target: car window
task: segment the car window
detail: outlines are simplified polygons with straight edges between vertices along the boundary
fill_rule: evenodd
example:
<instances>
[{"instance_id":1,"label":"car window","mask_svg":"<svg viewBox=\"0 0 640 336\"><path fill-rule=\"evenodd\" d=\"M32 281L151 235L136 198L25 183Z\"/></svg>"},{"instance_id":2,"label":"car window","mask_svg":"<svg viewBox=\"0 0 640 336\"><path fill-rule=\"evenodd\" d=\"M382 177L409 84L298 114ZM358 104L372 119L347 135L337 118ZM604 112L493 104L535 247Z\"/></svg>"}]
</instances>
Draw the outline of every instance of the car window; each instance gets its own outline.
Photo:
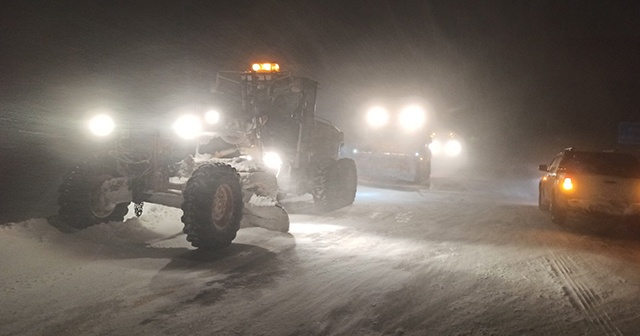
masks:
<instances>
[{"instance_id":1,"label":"car window","mask_svg":"<svg viewBox=\"0 0 640 336\"><path fill-rule=\"evenodd\" d=\"M556 156L549 166L548 172L555 172L558 168L562 158L562 155L557 155L559 156Z\"/></svg>"},{"instance_id":2,"label":"car window","mask_svg":"<svg viewBox=\"0 0 640 336\"><path fill-rule=\"evenodd\" d=\"M619 153L597 152L576 152L569 155L561 164L561 168L566 168L567 172L586 174L591 174L631 178L640 177L640 163L633 155Z\"/></svg>"}]
</instances>

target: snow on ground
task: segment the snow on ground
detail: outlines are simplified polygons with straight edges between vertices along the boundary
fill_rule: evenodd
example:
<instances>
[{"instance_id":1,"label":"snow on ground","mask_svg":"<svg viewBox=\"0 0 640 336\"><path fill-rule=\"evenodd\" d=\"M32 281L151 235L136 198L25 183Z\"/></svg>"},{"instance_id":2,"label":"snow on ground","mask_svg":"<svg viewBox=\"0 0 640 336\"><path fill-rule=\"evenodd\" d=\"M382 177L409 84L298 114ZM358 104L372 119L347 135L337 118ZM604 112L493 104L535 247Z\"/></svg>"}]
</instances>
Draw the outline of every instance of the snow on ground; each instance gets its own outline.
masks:
<instances>
[{"instance_id":1,"label":"snow on ground","mask_svg":"<svg viewBox=\"0 0 640 336\"><path fill-rule=\"evenodd\" d=\"M193 335L500 335L505 334L632 335L637 330L640 305L636 300L640 283L640 245L632 230L612 229L617 223L580 220L560 229L536 208L536 179L517 179L502 181L474 179L436 179L428 189L409 185L381 186L360 185L355 205L328 214L317 214L304 196L283 202L291 214L290 233L281 233L258 228L243 228L230 248L208 254L193 250L181 232L180 210L147 203L142 218L129 217L124 223L107 223L67 234L53 227L45 217L0 226L0 249L2 301L0 305L0 335L171 335L187 333Z\"/></svg>"}]
</instances>

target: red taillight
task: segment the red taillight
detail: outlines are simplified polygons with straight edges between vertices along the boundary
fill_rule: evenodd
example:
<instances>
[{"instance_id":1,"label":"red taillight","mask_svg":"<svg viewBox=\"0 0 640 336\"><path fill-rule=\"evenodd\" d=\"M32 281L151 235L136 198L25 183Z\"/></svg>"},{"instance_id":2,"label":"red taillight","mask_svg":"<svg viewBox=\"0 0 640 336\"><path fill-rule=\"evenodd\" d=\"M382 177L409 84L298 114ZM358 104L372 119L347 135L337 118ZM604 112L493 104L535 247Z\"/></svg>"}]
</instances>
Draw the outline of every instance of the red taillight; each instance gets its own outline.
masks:
<instances>
[{"instance_id":1,"label":"red taillight","mask_svg":"<svg viewBox=\"0 0 640 336\"><path fill-rule=\"evenodd\" d=\"M574 186L572 179L569 177L565 177L563 180L562 184L562 188L567 191L571 190L575 187Z\"/></svg>"}]
</instances>

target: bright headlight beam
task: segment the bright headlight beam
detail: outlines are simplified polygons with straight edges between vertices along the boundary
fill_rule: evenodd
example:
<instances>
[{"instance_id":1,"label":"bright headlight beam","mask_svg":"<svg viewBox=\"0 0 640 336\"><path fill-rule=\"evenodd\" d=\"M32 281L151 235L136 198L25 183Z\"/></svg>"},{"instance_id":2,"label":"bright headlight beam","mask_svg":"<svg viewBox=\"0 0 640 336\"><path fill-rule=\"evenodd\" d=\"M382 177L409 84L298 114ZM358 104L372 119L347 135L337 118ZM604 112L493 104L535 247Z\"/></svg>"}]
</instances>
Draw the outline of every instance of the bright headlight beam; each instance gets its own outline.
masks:
<instances>
[{"instance_id":1,"label":"bright headlight beam","mask_svg":"<svg viewBox=\"0 0 640 336\"><path fill-rule=\"evenodd\" d=\"M388 112L384 108L380 107L374 107L368 111L366 118L369 125L374 128L379 128L385 125L388 121L389 117Z\"/></svg>"},{"instance_id":2,"label":"bright headlight beam","mask_svg":"<svg viewBox=\"0 0 640 336\"><path fill-rule=\"evenodd\" d=\"M455 140L450 140L445 144L444 151L448 156L455 156L459 155L462 149L462 147L459 141Z\"/></svg>"},{"instance_id":3,"label":"bright headlight beam","mask_svg":"<svg viewBox=\"0 0 640 336\"><path fill-rule=\"evenodd\" d=\"M277 170L279 170L283 163L281 158L278 153L272 152L266 152L263 156L263 161L265 165L269 168Z\"/></svg>"},{"instance_id":4,"label":"bright headlight beam","mask_svg":"<svg viewBox=\"0 0 640 336\"><path fill-rule=\"evenodd\" d=\"M208 124L215 124L219 122L220 118L220 114L215 110L208 110L205 115L205 119Z\"/></svg>"},{"instance_id":5,"label":"bright headlight beam","mask_svg":"<svg viewBox=\"0 0 640 336\"><path fill-rule=\"evenodd\" d=\"M442 145L440 141L434 139L428 146L433 156L438 155L442 152Z\"/></svg>"},{"instance_id":6,"label":"bright headlight beam","mask_svg":"<svg viewBox=\"0 0 640 336\"><path fill-rule=\"evenodd\" d=\"M405 130L410 131L414 131L422 127L425 121L426 117L423 109L418 106L409 106L403 109L400 114L399 119L400 124Z\"/></svg>"},{"instance_id":7,"label":"bright headlight beam","mask_svg":"<svg viewBox=\"0 0 640 336\"><path fill-rule=\"evenodd\" d=\"M173 125L175 132L181 137L188 140L193 139L201 134L202 128L201 121L197 116L191 115L184 115L179 117Z\"/></svg>"},{"instance_id":8,"label":"bright headlight beam","mask_svg":"<svg viewBox=\"0 0 640 336\"><path fill-rule=\"evenodd\" d=\"M95 135L100 136L106 136L110 134L114 130L115 126L113 119L109 116L105 114L101 114L92 118L89 122L89 128L91 132Z\"/></svg>"}]
</instances>

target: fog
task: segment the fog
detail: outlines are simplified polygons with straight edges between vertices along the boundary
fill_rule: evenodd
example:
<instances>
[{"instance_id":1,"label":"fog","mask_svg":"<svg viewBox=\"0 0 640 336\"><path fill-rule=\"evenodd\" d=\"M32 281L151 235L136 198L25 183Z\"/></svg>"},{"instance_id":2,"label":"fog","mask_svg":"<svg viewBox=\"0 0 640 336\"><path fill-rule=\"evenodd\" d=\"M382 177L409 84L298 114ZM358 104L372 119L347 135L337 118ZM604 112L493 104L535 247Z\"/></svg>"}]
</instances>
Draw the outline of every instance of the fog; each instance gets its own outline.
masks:
<instances>
[{"instance_id":1,"label":"fog","mask_svg":"<svg viewBox=\"0 0 640 336\"><path fill-rule=\"evenodd\" d=\"M640 119L640 62L640 23L636 20L640 6L623 2L572 3L492 1L488 3L437 1L402 3L378 0L349 2L277 1L260 2L238 1L129 2L113 4L97 2L34 4L17 1L3 3L0 44L0 98L3 160L16 157L16 144L30 144L35 154L41 144L56 158L73 146L78 157L94 145L78 132L89 113L103 107L114 111L123 118L152 126L163 125L179 108L206 100L218 70L245 70L253 60L276 61L296 75L309 77L320 83L316 112L343 130L347 144L360 143L376 135L361 128L364 114L373 102L384 101L392 105L412 98L429 104L429 126L456 130L468 146L472 164L499 165L508 164L535 165L568 146L607 148L617 147L617 123ZM4 165L3 177L18 174L20 169Z\"/></svg>"}]
</instances>

